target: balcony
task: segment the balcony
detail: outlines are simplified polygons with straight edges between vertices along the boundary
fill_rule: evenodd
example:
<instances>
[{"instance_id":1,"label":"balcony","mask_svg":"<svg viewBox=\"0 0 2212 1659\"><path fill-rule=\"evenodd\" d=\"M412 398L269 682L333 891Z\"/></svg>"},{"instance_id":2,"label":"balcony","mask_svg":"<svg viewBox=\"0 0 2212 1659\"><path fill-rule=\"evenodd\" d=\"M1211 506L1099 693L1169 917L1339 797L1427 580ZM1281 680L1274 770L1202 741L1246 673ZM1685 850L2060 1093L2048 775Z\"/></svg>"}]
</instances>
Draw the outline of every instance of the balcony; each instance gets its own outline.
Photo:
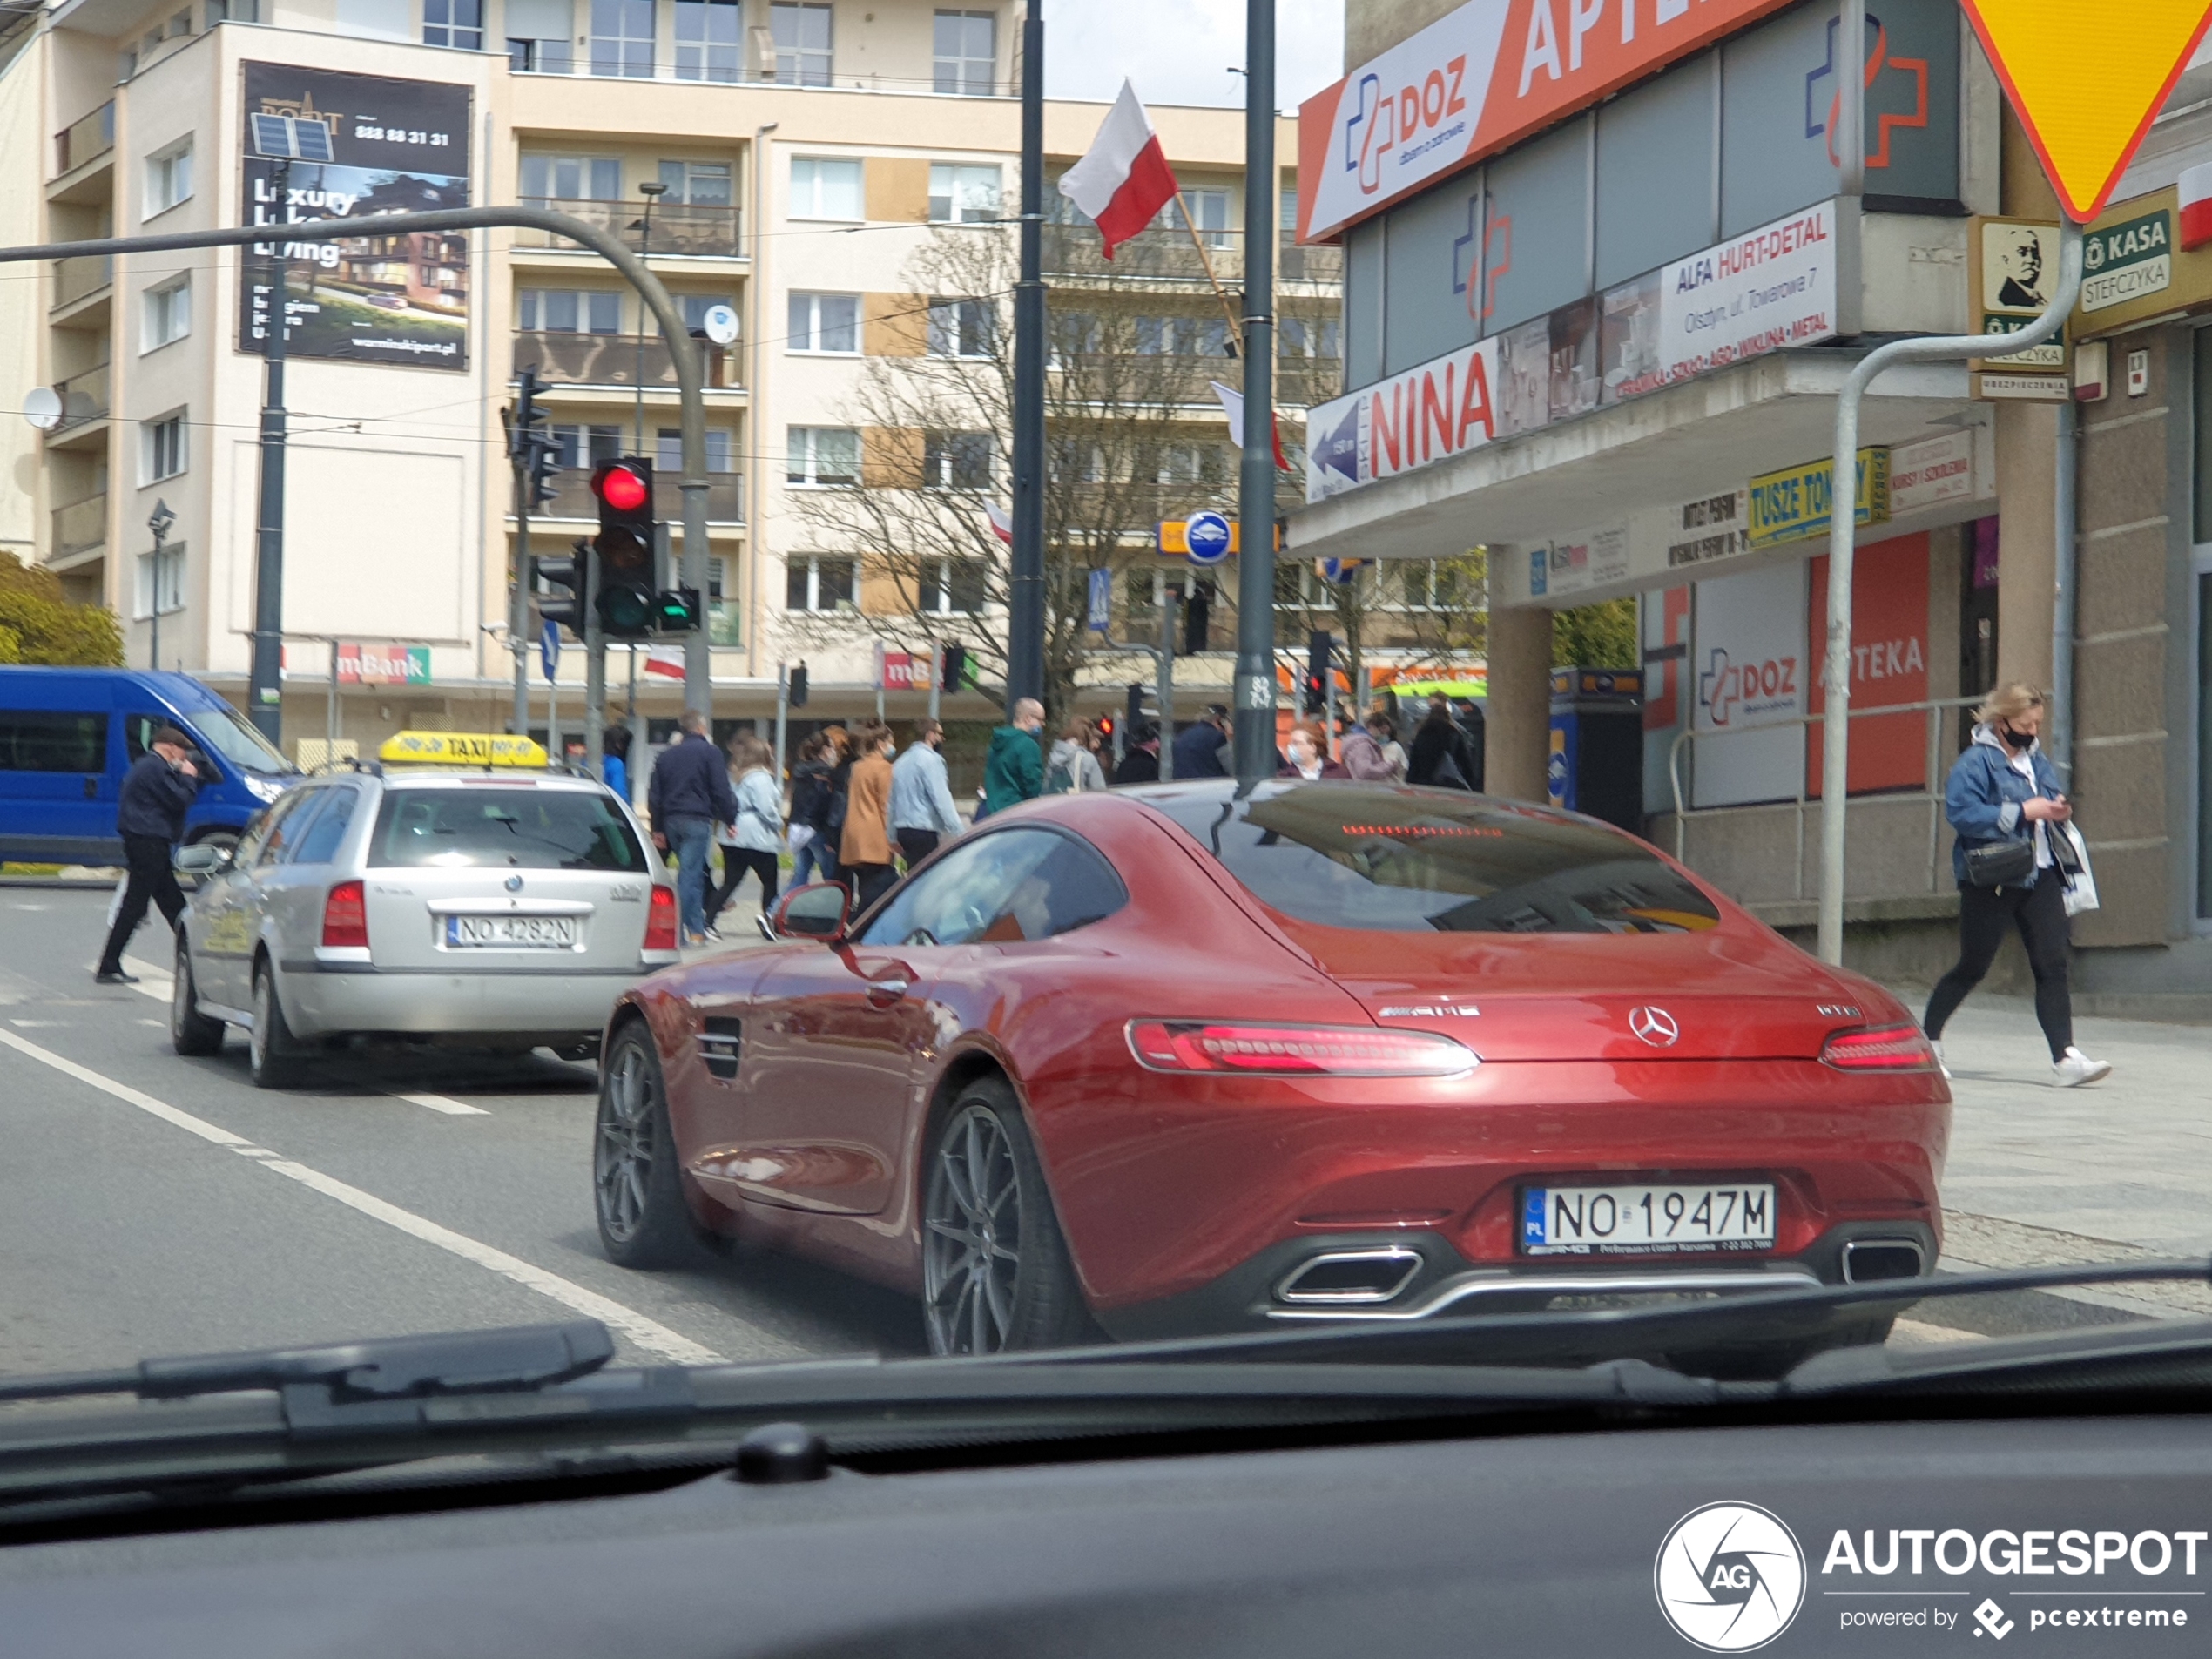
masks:
<instances>
[{"instance_id":1,"label":"balcony","mask_svg":"<svg viewBox=\"0 0 2212 1659\"><path fill-rule=\"evenodd\" d=\"M109 288L112 280L112 260L111 256L82 255L55 262L55 290L52 309L60 310Z\"/></svg>"},{"instance_id":2,"label":"balcony","mask_svg":"<svg viewBox=\"0 0 2212 1659\"><path fill-rule=\"evenodd\" d=\"M53 510L51 563L58 563L101 547L105 540L108 497L104 492Z\"/></svg>"},{"instance_id":3,"label":"balcony","mask_svg":"<svg viewBox=\"0 0 2212 1659\"><path fill-rule=\"evenodd\" d=\"M983 98L1016 98L1020 93L1019 81L995 81L963 61L922 77L840 73L831 65L814 63L779 71L773 64L743 64L738 48L721 43L703 46L680 42L676 60L655 59L638 41L597 38L572 46L564 39L511 38L507 42L510 70L515 73L637 81L914 93Z\"/></svg>"},{"instance_id":4,"label":"balcony","mask_svg":"<svg viewBox=\"0 0 2212 1659\"><path fill-rule=\"evenodd\" d=\"M556 475L554 498L549 502L532 510L535 518L596 522L599 509L589 489L589 472L574 469ZM707 520L710 524L736 525L744 523L744 475L734 472L710 472L707 496ZM671 523L682 523L682 501L678 472L674 469L655 469L655 505L658 516Z\"/></svg>"},{"instance_id":5,"label":"balcony","mask_svg":"<svg viewBox=\"0 0 2212 1659\"><path fill-rule=\"evenodd\" d=\"M738 207L662 204L652 208L649 245L644 248L650 254L686 257L733 258L741 256L740 211ZM522 205L564 212L608 233L635 249L644 241L644 202L526 198ZM577 245L554 233L523 227L516 232L516 246L570 248Z\"/></svg>"},{"instance_id":6,"label":"balcony","mask_svg":"<svg viewBox=\"0 0 2212 1659\"><path fill-rule=\"evenodd\" d=\"M113 151L115 138L115 111L112 99L56 134L56 177L63 176Z\"/></svg>"},{"instance_id":7,"label":"balcony","mask_svg":"<svg viewBox=\"0 0 2212 1659\"><path fill-rule=\"evenodd\" d=\"M110 365L104 363L54 384L52 388L62 401L60 420L46 433L50 441L72 430L106 417L110 412Z\"/></svg>"},{"instance_id":8,"label":"balcony","mask_svg":"<svg viewBox=\"0 0 2212 1659\"><path fill-rule=\"evenodd\" d=\"M672 358L665 342L658 336L517 331L515 337L513 362L518 367L534 365L548 381L569 385L628 388L640 385L674 391L678 384ZM706 386L711 389L739 389L732 353L697 341L705 349Z\"/></svg>"},{"instance_id":9,"label":"balcony","mask_svg":"<svg viewBox=\"0 0 2212 1659\"><path fill-rule=\"evenodd\" d=\"M1094 226L1083 225L1046 225L1043 239L1043 260L1046 274L1077 279L1205 283L1209 263L1214 278L1224 284L1243 280L1244 238L1238 231L1201 232L1204 257L1184 226L1149 228L1121 245L1109 262L1102 256L1100 235ZM1278 281L1340 287L1344 273L1341 248L1298 246L1286 240L1278 244L1276 252Z\"/></svg>"}]
</instances>

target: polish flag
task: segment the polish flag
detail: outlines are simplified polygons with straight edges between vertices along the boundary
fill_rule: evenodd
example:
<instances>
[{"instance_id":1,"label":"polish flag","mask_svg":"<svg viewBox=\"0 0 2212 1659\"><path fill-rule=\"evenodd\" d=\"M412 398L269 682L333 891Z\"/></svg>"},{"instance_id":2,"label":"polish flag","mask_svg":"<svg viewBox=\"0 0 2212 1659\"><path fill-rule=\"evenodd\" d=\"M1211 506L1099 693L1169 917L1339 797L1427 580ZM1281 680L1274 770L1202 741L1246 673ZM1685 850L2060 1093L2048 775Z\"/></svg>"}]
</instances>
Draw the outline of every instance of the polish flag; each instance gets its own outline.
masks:
<instances>
[{"instance_id":1,"label":"polish flag","mask_svg":"<svg viewBox=\"0 0 2212 1659\"><path fill-rule=\"evenodd\" d=\"M1010 546L1013 542L1013 529L1010 515L1007 509L994 502L986 502L984 509L988 524L993 534L1003 543Z\"/></svg>"},{"instance_id":2,"label":"polish flag","mask_svg":"<svg viewBox=\"0 0 2212 1659\"><path fill-rule=\"evenodd\" d=\"M643 667L647 673L680 680L685 677L685 654L680 650L653 648L648 651Z\"/></svg>"},{"instance_id":3,"label":"polish flag","mask_svg":"<svg viewBox=\"0 0 2212 1659\"><path fill-rule=\"evenodd\" d=\"M1242 449L1244 435L1244 398L1241 392L1217 381L1210 381L1210 386L1224 409L1233 444ZM1271 413L1271 426L1274 460L1278 469L1289 471L1290 465L1281 444L1278 413Z\"/></svg>"},{"instance_id":4,"label":"polish flag","mask_svg":"<svg viewBox=\"0 0 2212 1659\"><path fill-rule=\"evenodd\" d=\"M1126 80L1118 98L1103 123L1089 152L1060 179L1059 192L1096 224L1103 239L1103 256L1110 260L1116 247L1144 229L1176 196L1178 186L1154 129L1130 83Z\"/></svg>"},{"instance_id":5,"label":"polish flag","mask_svg":"<svg viewBox=\"0 0 2212 1659\"><path fill-rule=\"evenodd\" d=\"M2184 170L2179 179L2179 192L2181 213L2180 240L2183 251L2191 251L2212 243L2212 164L2201 164Z\"/></svg>"}]
</instances>

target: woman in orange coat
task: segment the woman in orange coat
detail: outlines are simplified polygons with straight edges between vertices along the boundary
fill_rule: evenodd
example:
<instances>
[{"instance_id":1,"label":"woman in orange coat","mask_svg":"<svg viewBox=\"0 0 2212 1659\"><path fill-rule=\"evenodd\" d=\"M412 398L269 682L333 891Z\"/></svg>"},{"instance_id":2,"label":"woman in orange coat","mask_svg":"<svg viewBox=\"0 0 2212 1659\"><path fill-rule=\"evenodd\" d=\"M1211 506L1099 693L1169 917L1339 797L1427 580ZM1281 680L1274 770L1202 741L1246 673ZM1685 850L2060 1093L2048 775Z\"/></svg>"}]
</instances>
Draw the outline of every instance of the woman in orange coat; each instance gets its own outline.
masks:
<instances>
[{"instance_id":1,"label":"woman in orange coat","mask_svg":"<svg viewBox=\"0 0 2212 1659\"><path fill-rule=\"evenodd\" d=\"M854 892L855 914L867 911L896 880L889 820L893 772L890 758L894 746L889 727L873 720L860 728L854 745L856 759L851 769L846 810L839 853L840 863Z\"/></svg>"}]
</instances>

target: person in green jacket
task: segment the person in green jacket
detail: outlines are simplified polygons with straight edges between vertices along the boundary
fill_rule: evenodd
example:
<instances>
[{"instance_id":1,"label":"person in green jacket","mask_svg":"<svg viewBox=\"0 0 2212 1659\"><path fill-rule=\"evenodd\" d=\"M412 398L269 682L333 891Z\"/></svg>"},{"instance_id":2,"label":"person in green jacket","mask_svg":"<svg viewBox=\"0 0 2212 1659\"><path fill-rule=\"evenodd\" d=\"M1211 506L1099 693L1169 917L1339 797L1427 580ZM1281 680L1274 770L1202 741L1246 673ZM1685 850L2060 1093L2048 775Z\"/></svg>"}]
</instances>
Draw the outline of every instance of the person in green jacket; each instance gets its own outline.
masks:
<instances>
[{"instance_id":1,"label":"person in green jacket","mask_svg":"<svg viewBox=\"0 0 2212 1659\"><path fill-rule=\"evenodd\" d=\"M983 813L985 817L1039 796L1043 787L1042 755L1038 736L1045 721L1043 707L1037 700L1025 698L1015 703L1012 724L994 730L987 758Z\"/></svg>"}]
</instances>

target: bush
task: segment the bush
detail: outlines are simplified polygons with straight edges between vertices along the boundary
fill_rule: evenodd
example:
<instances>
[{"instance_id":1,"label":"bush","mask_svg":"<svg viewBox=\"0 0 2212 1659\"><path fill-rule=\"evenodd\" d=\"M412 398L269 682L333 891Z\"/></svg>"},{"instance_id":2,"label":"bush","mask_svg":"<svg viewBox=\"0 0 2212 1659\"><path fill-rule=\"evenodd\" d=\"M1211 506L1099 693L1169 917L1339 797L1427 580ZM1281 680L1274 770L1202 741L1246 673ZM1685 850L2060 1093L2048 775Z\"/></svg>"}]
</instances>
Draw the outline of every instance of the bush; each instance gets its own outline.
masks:
<instances>
[{"instance_id":1,"label":"bush","mask_svg":"<svg viewBox=\"0 0 2212 1659\"><path fill-rule=\"evenodd\" d=\"M42 568L26 567L16 555L0 551L0 664L122 666L122 632L115 615L104 606L77 604L68 600L57 577Z\"/></svg>"}]
</instances>

